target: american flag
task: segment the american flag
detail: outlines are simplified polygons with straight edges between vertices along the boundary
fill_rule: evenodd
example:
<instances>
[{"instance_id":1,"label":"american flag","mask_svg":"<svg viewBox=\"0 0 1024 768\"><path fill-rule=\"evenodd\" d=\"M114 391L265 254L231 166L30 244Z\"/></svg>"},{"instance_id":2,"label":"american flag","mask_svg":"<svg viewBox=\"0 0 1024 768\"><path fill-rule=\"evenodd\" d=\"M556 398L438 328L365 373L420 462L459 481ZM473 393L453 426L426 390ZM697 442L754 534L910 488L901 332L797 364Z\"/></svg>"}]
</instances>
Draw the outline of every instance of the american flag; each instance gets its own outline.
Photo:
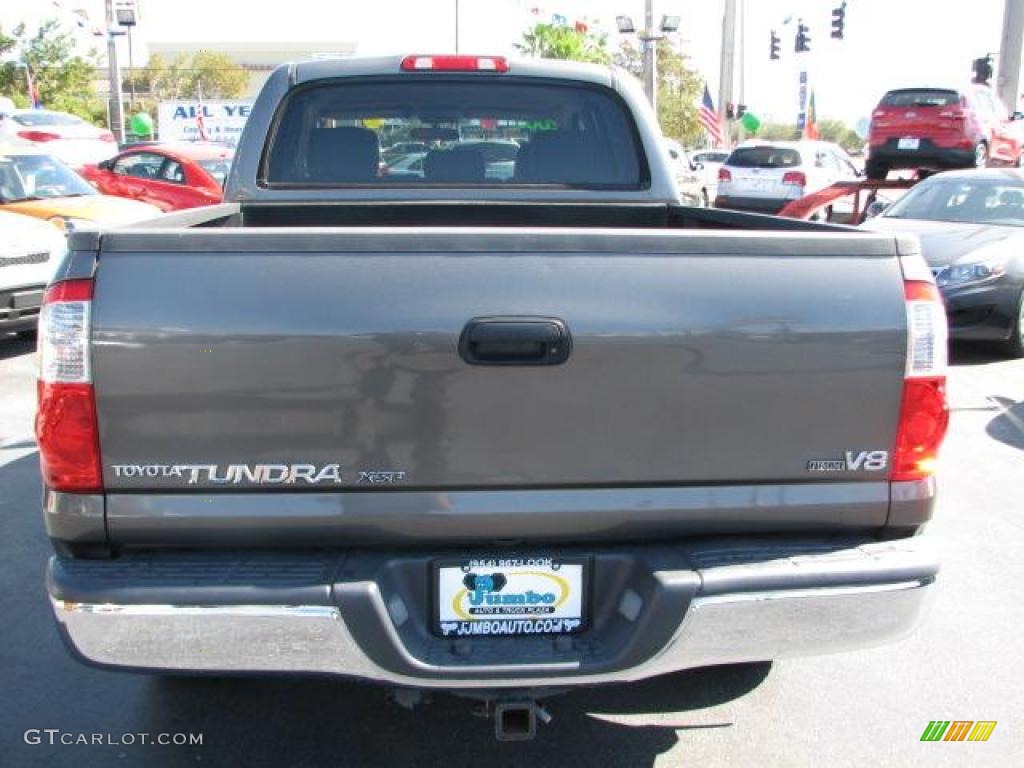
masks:
<instances>
[{"instance_id":1,"label":"american flag","mask_svg":"<svg viewBox=\"0 0 1024 768\"><path fill-rule=\"evenodd\" d=\"M702 102L698 114L698 119L703 128L706 130L714 145L722 144L723 136L721 122L718 114L715 108L707 84L705 86Z\"/></svg>"},{"instance_id":2,"label":"american flag","mask_svg":"<svg viewBox=\"0 0 1024 768\"><path fill-rule=\"evenodd\" d=\"M197 84L197 90L198 104L196 110L196 125L200 141L207 141L207 137L205 129L205 117L204 113L205 109L202 96L202 88L201 82Z\"/></svg>"},{"instance_id":3,"label":"american flag","mask_svg":"<svg viewBox=\"0 0 1024 768\"><path fill-rule=\"evenodd\" d=\"M27 64L25 66L26 84L30 102L33 109L40 109L43 107L38 88L32 76L31 70Z\"/></svg>"}]
</instances>

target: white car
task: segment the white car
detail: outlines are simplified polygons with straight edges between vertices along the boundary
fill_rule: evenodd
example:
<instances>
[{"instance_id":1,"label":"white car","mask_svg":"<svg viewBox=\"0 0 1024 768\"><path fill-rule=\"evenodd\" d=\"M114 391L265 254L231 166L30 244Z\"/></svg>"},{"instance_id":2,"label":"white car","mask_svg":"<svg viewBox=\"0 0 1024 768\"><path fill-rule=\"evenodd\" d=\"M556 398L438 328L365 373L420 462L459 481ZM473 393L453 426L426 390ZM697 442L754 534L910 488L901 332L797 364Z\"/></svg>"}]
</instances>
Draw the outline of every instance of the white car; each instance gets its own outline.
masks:
<instances>
[{"instance_id":1,"label":"white car","mask_svg":"<svg viewBox=\"0 0 1024 768\"><path fill-rule=\"evenodd\" d=\"M36 327L44 290L67 251L65 235L50 223L24 215L0 211L0 334L7 332L31 333Z\"/></svg>"},{"instance_id":2,"label":"white car","mask_svg":"<svg viewBox=\"0 0 1024 768\"><path fill-rule=\"evenodd\" d=\"M714 149L706 149L704 150L691 150L690 155L692 162L702 164L706 184L712 204L717 194L719 169L730 153L726 150Z\"/></svg>"},{"instance_id":3,"label":"white car","mask_svg":"<svg viewBox=\"0 0 1024 768\"><path fill-rule=\"evenodd\" d=\"M681 202L685 205L697 207L709 207L712 197L709 192L703 167L699 163L695 163L680 144L672 140L666 140L665 144L670 163L679 193Z\"/></svg>"},{"instance_id":4,"label":"white car","mask_svg":"<svg viewBox=\"0 0 1024 768\"><path fill-rule=\"evenodd\" d=\"M119 150L114 135L108 130L95 126L76 116L68 113L38 109L28 110L0 111L0 138L16 137L30 142L40 149L74 167L95 164L114 156Z\"/></svg>"},{"instance_id":5,"label":"white car","mask_svg":"<svg viewBox=\"0 0 1024 768\"><path fill-rule=\"evenodd\" d=\"M838 145L820 141L747 141L735 148L719 169L717 194L714 207L777 214L787 203L827 187L838 181L857 179L859 173L848 155Z\"/></svg>"}]
</instances>

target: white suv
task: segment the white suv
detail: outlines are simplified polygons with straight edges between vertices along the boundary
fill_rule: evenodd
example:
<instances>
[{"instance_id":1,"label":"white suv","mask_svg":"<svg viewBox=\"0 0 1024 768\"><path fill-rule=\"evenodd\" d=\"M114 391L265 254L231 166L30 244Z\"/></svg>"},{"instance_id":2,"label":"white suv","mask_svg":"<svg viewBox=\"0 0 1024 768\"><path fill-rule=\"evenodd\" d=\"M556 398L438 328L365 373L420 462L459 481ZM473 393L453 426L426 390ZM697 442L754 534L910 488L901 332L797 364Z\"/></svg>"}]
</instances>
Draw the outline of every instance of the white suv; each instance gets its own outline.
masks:
<instances>
[{"instance_id":1,"label":"white suv","mask_svg":"<svg viewBox=\"0 0 1024 768\"><path fill-rule=\"evenodd\" d=\"M11 331L26 334L34 332L37 323L44 290L66 252L65 234L52 224L24 215L0 211L0 336Z\"/></svg>"},{"instance_id":2,"label":"white suv","mask_svg":"<svg viewBox=\"0 0 1024 768\"><path fill-rule=\"evenodd\" d=\"M838 181L855 179L859 174L849 157L838 145L819 141L754 141L746 142L734 149L719 171L716 207L776 214L789 202L825 188Z\"/></svg>"}]
</instances>

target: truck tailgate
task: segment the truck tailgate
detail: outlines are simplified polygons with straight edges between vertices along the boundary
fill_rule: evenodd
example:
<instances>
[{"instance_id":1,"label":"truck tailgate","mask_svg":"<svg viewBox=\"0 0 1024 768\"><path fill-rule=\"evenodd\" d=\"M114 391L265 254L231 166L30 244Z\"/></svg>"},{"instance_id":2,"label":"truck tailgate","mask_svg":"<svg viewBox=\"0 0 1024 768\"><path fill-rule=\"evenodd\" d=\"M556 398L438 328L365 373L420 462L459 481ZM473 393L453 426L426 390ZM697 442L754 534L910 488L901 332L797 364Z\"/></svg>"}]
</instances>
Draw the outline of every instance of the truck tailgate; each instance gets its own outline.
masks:
<instances>
[{"instance_id":1,"label":"truck tailgate","mask_svg":"<svg viewBox=\"0 0 1024 768\"><path fill-rule=\"evenodd\" d=\"M535 489L778 483L884 481L884 473L857 470L809 473L808 461L842 459L847 451L890 450L894 439L904 371L906 328L901 276L893 239L875 235L651 232L638 230L388 229L144 230L108 233L101 240L93 318L93 363L106 491L320 491ZM459 339L472 319L560 319L572 337L566 361L551 365L470 365L460 356ZM255 465L338 465L339 478L257 476ZM203 471L168 471L166 467L198 467Z\"/></svg>"}]
</instances>

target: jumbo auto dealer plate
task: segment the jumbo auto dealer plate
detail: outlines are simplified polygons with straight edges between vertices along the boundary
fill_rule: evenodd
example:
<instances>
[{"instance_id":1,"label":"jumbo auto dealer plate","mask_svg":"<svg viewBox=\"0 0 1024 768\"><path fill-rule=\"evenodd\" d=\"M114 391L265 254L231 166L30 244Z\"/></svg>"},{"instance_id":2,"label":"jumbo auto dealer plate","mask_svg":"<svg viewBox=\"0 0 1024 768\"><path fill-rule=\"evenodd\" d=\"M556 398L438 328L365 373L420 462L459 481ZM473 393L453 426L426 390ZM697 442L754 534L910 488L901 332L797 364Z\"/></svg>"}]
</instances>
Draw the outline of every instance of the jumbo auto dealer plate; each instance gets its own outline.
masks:
<instances>
[{"instance_id":1,"label":"jumbo auto dealer plate","mask_svg":"<svg viewBox=\"0 0 1024 768\"><path fill-rule=\"evenodd\" d=\"M542 634L566 634L578 632L585 626L586 561L582 559L564 559L545 557L511 557L507 558L483 558L435 563L437 620L434 630L442 636L512 636Z\"/></svg>"}]
</instances>

